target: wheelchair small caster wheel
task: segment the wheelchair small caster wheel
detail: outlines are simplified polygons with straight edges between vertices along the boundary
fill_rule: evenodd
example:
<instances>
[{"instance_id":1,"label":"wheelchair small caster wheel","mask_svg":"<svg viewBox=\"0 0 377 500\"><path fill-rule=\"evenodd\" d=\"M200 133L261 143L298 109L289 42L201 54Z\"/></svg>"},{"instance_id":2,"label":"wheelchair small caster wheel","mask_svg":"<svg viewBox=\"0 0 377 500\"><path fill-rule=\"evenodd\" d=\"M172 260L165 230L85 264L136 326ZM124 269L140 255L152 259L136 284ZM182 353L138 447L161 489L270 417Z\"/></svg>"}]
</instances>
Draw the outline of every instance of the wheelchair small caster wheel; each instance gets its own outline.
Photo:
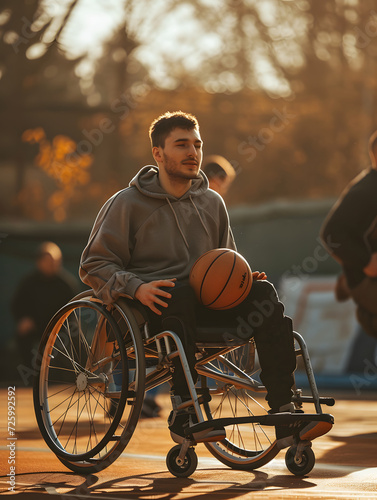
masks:
<instances>
[{"instance_id":1,"label":"wheelchair small caster wheel","mask_svg":"<svg viewBox=\"0 0 377 500\"><path fill-rule=\"evenodd\" d=\"M193 448L189 448L186 453L183 460L180 459L179 456L181 450L181 446L177 445L172 448L169 452L167 456L166 461L167 466L170 473L177 477L189 477L196 469L198 461L197 456Z\"/></svg>"},{"instance_id":2,"label":"wheelchair small caster wheel","mask_svg":"<svg viewBox=\"0 0 377 500\"><path fill-rule=\"evenodd\" d=\"M297 455L297 446L291 446L287 451L285 457L286 466L290 472L297 476L303 476L309 473L313 469L315 462L315 455L311 447L307 446Z\"/></svg>"}]
</instances>

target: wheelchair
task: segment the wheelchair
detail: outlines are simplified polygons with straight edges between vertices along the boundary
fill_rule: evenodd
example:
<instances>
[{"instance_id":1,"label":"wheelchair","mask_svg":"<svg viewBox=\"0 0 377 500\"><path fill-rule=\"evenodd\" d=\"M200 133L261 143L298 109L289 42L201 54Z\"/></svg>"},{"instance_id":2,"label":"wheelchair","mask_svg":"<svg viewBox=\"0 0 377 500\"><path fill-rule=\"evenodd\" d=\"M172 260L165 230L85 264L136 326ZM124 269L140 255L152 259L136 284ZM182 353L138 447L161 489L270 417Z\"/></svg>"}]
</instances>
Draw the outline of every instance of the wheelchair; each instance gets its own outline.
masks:
<instances>
[{"instance_id":1,"label":"wheelchair","mask_svg":"<svg viewBox=\"0 0 377 500\"><path fill-rule=\"evenodd\" d=\"M39 347L40 366L35 377L33 394L35 414L40 431L46 443L64 465L74 472L86 474L98 472L111 465L122 453L130 441L139 419L145 392L170 380L173 367L172 360L179 355L192 399L183 403L176 397L172 397L173 413L188 408L196 417L196 423L186 429L186 439L169 451L166 460L168 470L176 477L189 477L197 468L197 457L192 434L207 429L225 427L227 436L219 442L204 442L209 452L222 463L234 469L251 470L266 465L286 446L285 464L290 472L298 476L306 475L313 469L315 459L310 436L302 440L298 431L308 422L320 422L324 429L322 435L330 430L334 421L333 416L322 412L321 405L333 406L334 399L319 396L306 345L301 335L294 331L296 356L301 356L309 385L310 395L304 395L301 389L294 388L293 402L297 411L290 413L268 414L263 397L265 389L258 378L259 369L254 341L237 338L236 332L210 328L198 330L196 344L196 369L199 380L194 384L180 338L172 331L163 331L151 336L142 305L130 299L122 298L110 306L104 304L89 290L78 295L56 313L46 328ZM282 445L275 437L275 425L292 426L297 430L290 445ZM302 408L307 402L314 405L314 413L303 413Z\"/></svg>"}]
</instances>

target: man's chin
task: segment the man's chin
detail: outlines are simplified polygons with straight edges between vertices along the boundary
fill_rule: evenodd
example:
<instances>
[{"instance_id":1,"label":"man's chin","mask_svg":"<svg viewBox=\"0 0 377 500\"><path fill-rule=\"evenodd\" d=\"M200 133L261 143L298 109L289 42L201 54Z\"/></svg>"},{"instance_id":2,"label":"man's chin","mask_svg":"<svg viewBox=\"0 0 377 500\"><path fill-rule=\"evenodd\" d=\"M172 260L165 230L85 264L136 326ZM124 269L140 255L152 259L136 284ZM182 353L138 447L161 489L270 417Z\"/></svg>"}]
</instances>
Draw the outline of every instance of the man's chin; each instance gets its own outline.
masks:
<instances>
[{"instance_id":1,"label":"man's chin","mask_svg":"<svg viewBox=\"0 0 377 500\"><path fill-rule=\"evenodd\" d=\"M199 171L191 171L193 172L189 172L182 174L181 173L181 178L189 180L192 180L200 178L200 176Z\"/></svg>"},{"instance_id":2,"label":"man's chin","mask_svg":"<svg viewBox=\"0 0 377 500\"><path fill-rule=\"evenodd\" d=\"M193 179L196 179L200 177L200 169L196 168L194 169L187 174Z\"/></svg>"}]
</instances>

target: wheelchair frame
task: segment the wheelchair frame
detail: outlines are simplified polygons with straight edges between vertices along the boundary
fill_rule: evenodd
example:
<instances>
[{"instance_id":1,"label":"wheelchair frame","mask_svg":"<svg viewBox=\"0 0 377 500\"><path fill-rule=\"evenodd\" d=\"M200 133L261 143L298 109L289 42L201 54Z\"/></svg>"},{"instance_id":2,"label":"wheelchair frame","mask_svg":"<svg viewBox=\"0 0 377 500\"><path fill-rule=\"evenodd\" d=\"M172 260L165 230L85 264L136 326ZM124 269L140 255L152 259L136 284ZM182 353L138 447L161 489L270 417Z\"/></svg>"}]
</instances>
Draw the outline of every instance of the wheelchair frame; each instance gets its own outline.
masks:
<instances>
[{"instance_id":1,"label":"wheelchair frame","mask_svg":"<svg viewBox=\"0 0 377 500\"><path fill-rule=\"evenodd\" d=\"M189 407L197 420L186 431L183 443L175 446L169 451L166 461L169 472L178 477L187 477L195 471L197 462L192 434L208 429L227 428L227 437L221 441L204 443L213 456L228 466L237 469L251 470L261 467L273 459L283 447L288 447L285 464L294 475L305 475L314 467L315 459L310 440L301 438L299 432L303 425L312 422L321 422L326 433L333 425L333 416L322 412L321 404L333 406L334 398L323 398L319 396L306 344L302 336L295 331L296 355L302 357L311 395L303 397L301 389L294 388L293 403L299 412L304 403L314 403L315 413L303 413L257 414L263 407L253 396L266 390L255 377L250 360L253 356L254 345L252 340L233 339L226 343L214 342L196 342L198 353L195 367L200 380L194 383L181 339L172 331L164 331L151 336L145 319L133 300L122 298L111 306L106 306L93 296L93 291L86 291L77 296L54 316L47 327L40 345L41 365L34 384L34 406L39 427L46 442L62 463L75 472L92 473L108 467L124 450L131 438L139 418L145 392L171 379L172 360L179 355L192 401L182 403L176 398L172 399L174 413ZM277 441L270 433L277 426L295 426L296 431L289 443ZM152 359L151 371L146 375L146 365ZM244 359L247 363L247 372L241 368Z\"/></svg>"}]
</instances>

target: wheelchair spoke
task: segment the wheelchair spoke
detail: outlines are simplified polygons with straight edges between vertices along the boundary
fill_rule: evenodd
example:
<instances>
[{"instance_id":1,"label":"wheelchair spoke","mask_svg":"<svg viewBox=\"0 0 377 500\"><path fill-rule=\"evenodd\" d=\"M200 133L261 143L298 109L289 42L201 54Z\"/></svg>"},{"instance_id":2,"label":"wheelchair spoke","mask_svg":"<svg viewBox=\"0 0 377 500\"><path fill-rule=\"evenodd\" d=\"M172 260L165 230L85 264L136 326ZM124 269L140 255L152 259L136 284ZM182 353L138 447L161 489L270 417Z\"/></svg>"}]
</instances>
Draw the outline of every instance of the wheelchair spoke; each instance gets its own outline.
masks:
<instances>
[{"instance_id":1,"label":"wheelchair spoke","mask_svg":"<svg viewBox=\"0 0 377 500\"><path fill-rule=\"evenodd\" d=\"M77 352L71 335L71 331L69 319L68 317L65 322L66 324L66 330L68 333L69 338L70 342L71 352L72 359L75 359L75 357L73 353L73 351L75 351L76 357L76 359L80 359L77 354Z\"/></svg>"},{"instance_id":2,"label":"wheelchair spoke","mask_svg":"<svg viewBox=\"0 0 377 500\"><path fill-rule=\"evenodd\" d=\"M232 426L232 432L231 430L230 440L233 440L237 430L238 441L238 445L242 440L242 436L240 432L239 426L236 424ZM237 415L237 407L238 397L236 396L233 402L230 398L229 404L231 411L232 415L235 416ZM242 443L242 447L245 448L244 443Z\"/></svg>"},{"instance_id":3,"label":"wheelchair spoke","mask_svg":"<svg viewBox=\"0 0 377 500\"><path fill-rule=\"evenodd\" d=\"M63 404L69 399L73 396L71 395L65 399L61 401L48 411L51 413L57 408ZM60 392L48 397L50 398L63 391L58 391ZM77 389L75 388L77 387L73 386L75 390Z\"/></svg>"},{"instance_id":4,"label":"wheelchair spoke","mask_svg":"<svg viewBox=\"0 0 377 500\"><path fill-rule=\"evenodd\" d=\"M75 310L74 314L76 318L78 327L79 336L79 340L82 340L79 342L80 354L81 357L81 343L82 343L85 349L87 355L89 359L90 359L92 355L90 347L84 334L83 331L81 320L81 314L76 311Z\"/></svg>"},{"instance_id":5,"label":"wheelchair spoke","mask_svg":"<svg viewBox=\"0 0 377 500\"><path fill-rule=\"evenodd\" d=\"M100 403L99 399L96 399L96 396L92 393L91 393L96 400L98 404L102 409L104 413L104 417L106 415L109 419L110 420L111 415L105 407L105 406ZM88 385L88 387L98 393L97 398L102 397L104 401L105 403L107 399L102 392L99 391L94 387L90 385ZM117 403L113 403L116 405L117 405Z\"/></svg>"},{"instance_id":6,"label":"wheelchair spoke","mask_svg":"<svg viewBox=\"0 0 377 500\"><path fill-rule=\"evenodd\" d=\"M78 394L77 388L75 388L75 389L71 396L70 401L67 408L56 418L55 419L52 423L53 427L64 415L63 421L61 422L61 426L63 426L65 422L65 420L68 414L68 411L78 403L78 399L74 402L72 402L74 396ZM58 436L60 433L61 432L58 432ZM48 412L51 414L51 411Z\"/></svg>"},{"instance_id":7,"label":"wheelchair spoke","mask_svg":"<svg viewBox=\"0 0 377 500\"><path fill-rule=\"evenodd\" d=\"M63 352L54 345L54 349L64 356L71 362L74 369L77 374L77 372L76 361L70 356L65 346L63 341L61 339L59 334L58 333L57 338L60 342L60 343L63 348L65 352L65 353Z\"/></svg>"},{"instance_id":8,"label":"wheelchair spoke","mask_svg":"<svg viewBox=\"0 0 377 500\"><path fill-rule=\"evenodd\" d=\"M67 387L60 390L52 394L49 394L46 399L50 399L50 398L55 396L75 386L72 384L68 385Z\"/></svg>"},{"instance_id":9,"label":"wheelchair spoke","mask_svg":"<svg viewBox=\"0 0 377 500\"><path fill-rule=\"evenodd\" d=\"M96 431L94 423L94 418L95 412L97 405L95 406L94 411L92 414L91 401L91 397L90 390L87 392L90 393L85 395L88 396L88 401L87 399L88 404L89 422L89 432L88 443L86 449L87 452L90 448L92 439L92 429L93 431L93 435L95 436L96 444L98 444L97 434Z\"/></svg>"},{"instance_id":10,"label":"wheelchair spoke","mask_svg":"<svg viewBox=\"0 0 377 500\"><path fill-rule=\"evenodd\" d=\"M83 406L80 412L80 400L83 396L82 394L77 400L77 418L75 423L65 445L65 449L67 447L68 443L70 440L73 432L75 432L74 451L78 452L77 451L77 436L79 419L86 405L86 402Z\"/></svg>"},{"instance_id":11,"label":"wheelchair spoke","mask_svg":"<svg viewBox=\"0 0 377 500\"><path fill-rule=\"evenodd\" d=\"M50 366L49 369L55 370L59 370L69 372L76 374L75 370L70 369L62 367L54 366Z\"/></svg>"},{"instance_id":12,"label":"wheelchair spoke","mask_svg":"<svg viewBox=\"0 0 377 500\"><path fill-rule=\"evenodd\" d=\"M75 390L72 395L70 399L70 401L68 409L64 412L61 415L57 420L50 425L53 427L55 427L56 421L57 423L64 414L64 417L60 425L59 431L55 433L57 438L58 437L59 437L62 430L63 426L65 422L66 416L67 416L69 407L73 406L71 403L73 398L76 393L76 387ZM50 412L49 412L50 414L52 413Z\"/></svg>"},{"instance_id":13,"label":"wheelchair spoke","mask_svg":"<svg viewBox=\"0 0 377 500\"><path fill-rule=\"evenodd\" d=\"M55 346L54 345L53 349L70 361L74 369L74 371L77 375L79 371L85 371L86 373L91 375L91 372L90 372L83 367L76 361L70 357L67 351L65 353L59 349ZM64 348L64 345L61 340L61 342Z\"/></svg>"}]
</instances>

